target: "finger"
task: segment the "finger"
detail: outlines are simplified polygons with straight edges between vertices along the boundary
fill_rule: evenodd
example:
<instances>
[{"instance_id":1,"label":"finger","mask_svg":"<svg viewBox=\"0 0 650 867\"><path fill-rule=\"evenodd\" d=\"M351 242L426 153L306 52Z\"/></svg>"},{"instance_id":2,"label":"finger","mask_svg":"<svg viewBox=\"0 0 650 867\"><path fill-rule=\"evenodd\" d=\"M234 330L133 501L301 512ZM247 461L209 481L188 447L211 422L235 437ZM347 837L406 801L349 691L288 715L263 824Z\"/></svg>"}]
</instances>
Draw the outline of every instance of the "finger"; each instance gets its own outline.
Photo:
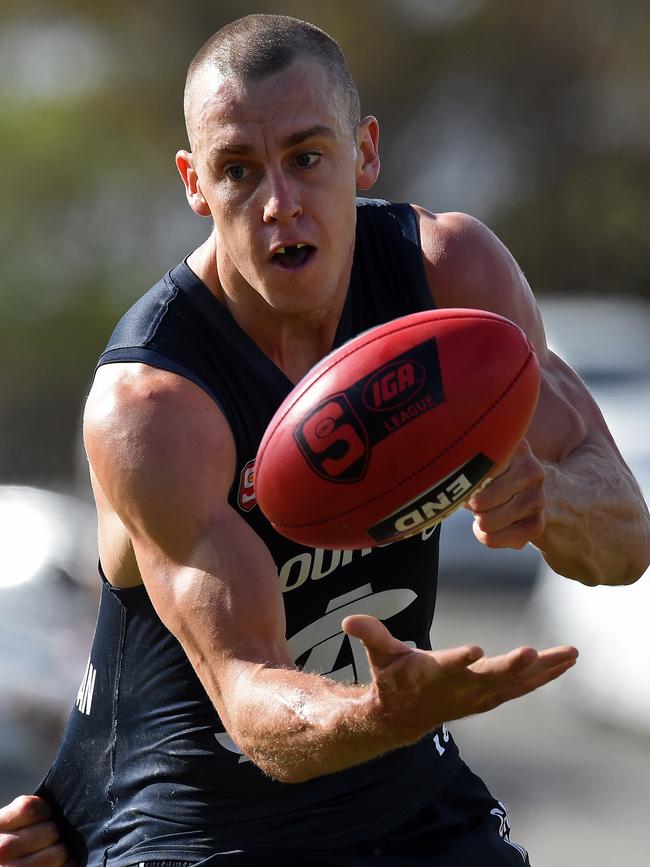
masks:
<instances>
[{"instance_id":1,"label":"finger","mask_svg":"<svg viewBox=\"0 0 650 867\"><path fill-rule=\"evenodd\" d=\"M487 510L477 509L474 514L476 526L484 533L496 532L515 523L543 512L546 506L546 500L544 488L542 482L523 487L521 491L517 492L506 501Z\"/></svg>"},{"instance_id":2,"label":"finger","mask_svg":"<svg viewBox=\"0 0 650 867\"><path fill-rule=\"evenodd\" d=\"M474 492L467 502L471 510L480 513L487 512L506 503L526 490L543 486L546 475L543 465L532 452L527 442L523 440L513 455L507 468L495 476L491 482L479 491Z\"/></svg>"},{"instance_id":3,"label":"finger","mask_svg":"<svg viewBox=\"0 0 650 867\"><path fill-rule=\"evenodd\" d=\"M4 867L64 867L65 864L75 867L70 858L66 847L59 843L29 855L22 856L19 861L14 861L2 862Z\"/></svg>"},{"instance_id":4,"label":"finger","mask_svg":"<svg viewBox=\"0 0 650 867\"><path fill-rule=\"evenodd\" d=\"M502 655L493 657L487 657L482 661L484 669L494 673L520 673L531 667L535 667L541 670L546 667L551 667L570 660L575 661L579 654L575 647L568 645L563 645L538 651L534 648L529 646L522 646ZM479 671L482 665L480 660L474 668Z\"/></svg>"},{"instance_id":5,"label":"finger","mask_svg":"<svg viewBox=\"0 0 650 867\"><path fill-rule=\"evenodd\" d=\"M558 678L574 666L576 661L575 657L565 659L560 663L550 667L544 666L540 668L533 665L522 675L503 674L498 677L487 674L476 675L484 682L486 678L491 687L487 688L483 687L479 693L474 712L483 712L491 710L507 702L521 697L528 694Z\"/></svg>"},{"instance_id":6,"label":"finger","mask_svg":"<svg viewBox=\"0 0 650 867\"><path fill-rule=\"evenodd\" d=\"M432 653L440 668L445 674L454 675L459 673L467 669L479 660L484 657L484 652L482 648L476 645L467 645L459 647L437 650Z\"/></svg>"},{"instance_id":7,"label":"finger","mask_svg":"<svg viewBox=\"0 0 650 867\"><path fill-rule=\"evenodd\" d=\"M7 832L21 829L50 818L52 810L46 800L34 795L21 795L0 809L0 832Z\"/></svg>"},{"instance_id":8,"label":"finger","mask_svg":"<svg viewBox=\"0 0 650 867\"><path fill-rule=\"evenodd\" d=\"M520 647L500 655L489 657L483 657L471 666L471 670L475 673L493 678L514 676L520 674L537 662L539 655L536 649L531 647Z\"/></svg>"},{"instance_id":9,"label":"finger","mask_svg":"<svg viewBox=\"0 0 650 867\"><path fill-rule=\"evenodd\" d=\"M359 639L364 644L371 665L380 668L384 668L397 657L412 653L412 649L394 637L383 623L372 616L359 614L346 617L342 622L342 629L349 636Z\"/></svg>"},{"instance_id":10,"label":"finger","mask_svg":"<svg viewBox=\"0 0 650 867\"><path fill-rule=\"evenodd\" d=\"M0 833L0 863L4 864L26 855L46 849L56 843L59 839L59 833L56 825L53 821L47 820L25 828L6 833Z\"/></svg>"},{"instance_id":11,"label":"finger","mask_svg":"<svg viewBox=\"0 0 650 867\"><path fill-rule=\"evenodd\" d=\"M535 688L554 679L575 665L577 659L577 655L564 655L560 656L542 657L541 653L536 663L528 667L518 678L521 684L530 684Z\"/></svg>"},{"instance_id":12,"label":"finger","mask_svg":"<svg viewBox=\"0 0 650 867\"><path fill-rule=\"evenodd\" d=\"M513 686L512 692L504 698L509 699L518 698L544 686L557 679L571 669L576 663L576 659L568 659L552 667L545 667L532 673L529 672L527 676L518 680Z\"/></svg>"},{"instance_id":13,"label":"finger","mask_svg":"<svg viewBox=\"0 0 650 867\"><path fill-rule=\"evenodd\" d=\"M563 645L545 649L540 652L539 656L541 660L547 661L550 664L555 664L567 659L571 659L575 662L579 656L579 652L577 648L571 645Z\"/></svg>"},{"instance_id":14,"label":"finger","mask_svg":"<svg viewBox=\"0 0 650 867\"><path fill-rule=\"evenodd\" d=\"M490 481L497 479L507 473L510 468L520 460L533 453L527 440L524 437L517 445L509 458L494 468L490 474ZM485 486L481 486L474 491L472 496L476 496Z\"/></svg>"},{"instance_id":15,"label":"finger","mask_svg":"<svg viewBox=\"0 0 650 867\"><path fill-rule=\"evenodd\" d=\"M487 547L493 549L504 548L521 549L529 542L535 540L544 530L546 526L545 511L539 511L500 529L487 532L481 530L479 522L475 520L473 526L473 532L478 541Z\"/></svg>"}]
</instances>

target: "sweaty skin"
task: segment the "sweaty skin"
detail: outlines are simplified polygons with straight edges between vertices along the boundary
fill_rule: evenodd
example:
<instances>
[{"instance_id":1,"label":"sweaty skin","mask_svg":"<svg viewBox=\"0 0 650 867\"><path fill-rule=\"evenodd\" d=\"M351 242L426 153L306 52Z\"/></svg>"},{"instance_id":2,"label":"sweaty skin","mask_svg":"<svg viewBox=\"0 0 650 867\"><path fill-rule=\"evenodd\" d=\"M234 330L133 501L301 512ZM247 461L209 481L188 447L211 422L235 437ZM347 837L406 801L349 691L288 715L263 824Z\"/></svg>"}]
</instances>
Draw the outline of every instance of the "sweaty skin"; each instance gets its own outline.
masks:
<instances>
[{"instance_id":1,"label":"sweaty skin","mask_svg":"<svg viewBox=\"0 0 650 867\"><path fill-rule=\"evenodd\" d=\"M372 677L369 685L345 685L295 669L285 638L284 612L275 566L266 547L226 501L236 463L232 433L216 404L196 385L172 373L130 363L106 365L98 371L85 409L84 434L98 511L101 560L109 580L118 588L144 583L160 618L181 643L233 740L263 771L284 782L296 782L343 769L414 741L443 722L484 711L542 686L574 665L578 653L570 645L539 651L526 646L491 658L475 645L435 651L416 650L395 639L381 622L364 614L347 617L342 628L365 643ZM370 190L379 172L377 120L367 116L354 131L319 63L304 59L259 80L246 82L211 71L194 83L190 113L192 152L180 150L176 159L191 209L214 222L210 238L189 257L189 264L240 325L294 382L331 348L348 285L354 245L356 189ZM540 317L529 286L508 251L482 224L462 214L434 215L418 207L425 271L438 306L491 309L519 323L536 347L543 373L542 395L527 438L503 473L470 500L477 538L490 547L520 547L532 540L555 569L584 583L631 583L650 562L650 520L638 488L616 449L600 413L579 378L547 349ZM309 246L309 254L298 267L286 269L275 253L299 243ZM32 851L22 836L15 852L18 857ZM57 867L42 845L43 862L33 867ZM13 810L24 827L30 825L21 806ZM0 864L14 855L0 848ZM10 822L0 811L0 832Z\"/></svg>"}]
</instances>

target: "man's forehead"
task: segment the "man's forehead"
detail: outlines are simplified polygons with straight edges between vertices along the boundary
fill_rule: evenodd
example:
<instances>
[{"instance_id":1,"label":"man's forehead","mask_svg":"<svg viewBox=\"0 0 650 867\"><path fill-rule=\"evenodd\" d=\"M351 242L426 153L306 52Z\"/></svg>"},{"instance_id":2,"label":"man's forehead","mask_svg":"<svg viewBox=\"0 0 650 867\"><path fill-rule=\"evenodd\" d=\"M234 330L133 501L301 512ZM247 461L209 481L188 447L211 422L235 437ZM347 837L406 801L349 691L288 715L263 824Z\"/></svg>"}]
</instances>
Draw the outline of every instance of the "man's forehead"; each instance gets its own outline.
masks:
<instances>
[{"instance_id":1,"label":"man's forehead","mask_svg":"<svg viewBox=\"0 0 650 867\"><path fill-rule=\"evenodd\" d=\"M312 128L320 127L339 133L343 131L346 118L340 100L332 99L332 86L321 64L302 59L284 69L255 80L248 80L226 75L214 68L206 70L195 84L192 96L192 118L195 134L202 138L207 134L212 144L217 140L226 143L257 135L260 125L272 123L283 137Z\"/></svg>"}]
</instances>

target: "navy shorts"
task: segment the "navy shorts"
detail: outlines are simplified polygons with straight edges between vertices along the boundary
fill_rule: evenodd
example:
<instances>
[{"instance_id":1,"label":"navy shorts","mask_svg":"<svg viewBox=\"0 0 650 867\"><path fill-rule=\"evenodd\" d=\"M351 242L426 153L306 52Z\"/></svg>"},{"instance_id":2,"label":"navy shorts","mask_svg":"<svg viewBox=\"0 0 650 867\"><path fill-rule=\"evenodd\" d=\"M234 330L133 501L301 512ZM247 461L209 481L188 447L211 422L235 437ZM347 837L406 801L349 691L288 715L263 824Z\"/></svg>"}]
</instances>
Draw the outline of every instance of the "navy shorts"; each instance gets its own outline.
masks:
<instances>
[{"instance_id":1,"label":"navy shorts","mask_svg":"<svg viewBox=\"0 0 650 867\"><path fill-rule=\"evenodd\" d=\"M245 850L216 854L197 863L193 867L250 867L261 865L281 865L285 867L402 867L530 867L527 851L511 838L507 811L503 803L494 799L480 778L473 774L464 764L461 769L435 799L402 824L378 837L341 848L329 849L320 844L311 848L303 846ZM163 867L162 862L144 862L145 867Z\"/></svg>"}]
</instances>

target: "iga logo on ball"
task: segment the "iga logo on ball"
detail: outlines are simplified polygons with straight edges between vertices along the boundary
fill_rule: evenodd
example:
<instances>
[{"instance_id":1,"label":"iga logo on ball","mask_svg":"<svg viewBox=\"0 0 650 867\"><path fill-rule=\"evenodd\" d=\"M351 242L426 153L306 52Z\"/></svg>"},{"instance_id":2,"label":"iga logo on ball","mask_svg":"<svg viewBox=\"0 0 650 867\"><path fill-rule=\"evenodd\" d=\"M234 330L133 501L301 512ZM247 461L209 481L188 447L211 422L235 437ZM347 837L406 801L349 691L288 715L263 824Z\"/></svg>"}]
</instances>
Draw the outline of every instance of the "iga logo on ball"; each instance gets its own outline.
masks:
<instances>
[{"instance_id":1,"label":"iga logo on ball","mask_svg":"<svg viewBox=\"0 0 650 867\"><path fill-rule=\"evenodd\" d=\"M420 392L426 381L426 371L422 364L409 358L408 360L391 362L372 376L363 389L362 399L364 404L368 409L378 411L396 408L406 403L413 398Z\"/></svg>"}]
</instances>

